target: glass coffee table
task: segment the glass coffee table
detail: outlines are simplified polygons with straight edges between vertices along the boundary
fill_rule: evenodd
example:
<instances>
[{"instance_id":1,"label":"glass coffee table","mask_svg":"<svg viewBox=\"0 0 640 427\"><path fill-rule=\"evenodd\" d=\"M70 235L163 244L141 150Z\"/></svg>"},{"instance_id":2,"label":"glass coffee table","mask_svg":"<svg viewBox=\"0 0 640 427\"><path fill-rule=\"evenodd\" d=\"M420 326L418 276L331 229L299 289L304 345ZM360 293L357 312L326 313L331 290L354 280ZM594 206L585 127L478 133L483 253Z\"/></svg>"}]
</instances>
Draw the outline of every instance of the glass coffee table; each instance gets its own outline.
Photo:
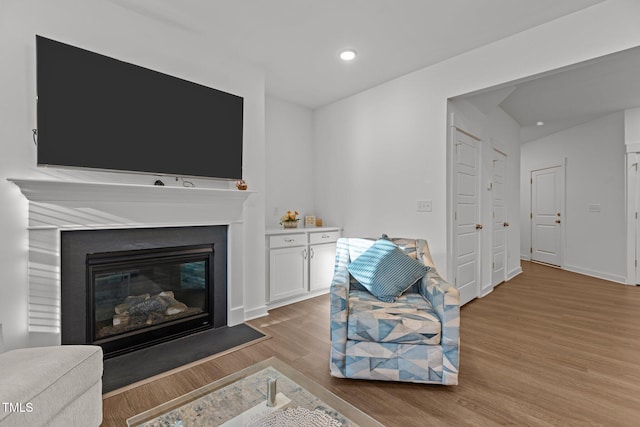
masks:
<instances>
[{"instance_id":1,"label":"glass coffee table","mask_svg":"<svg viewBox=\"0 0 640 427\"><path fill-rule=\"evenodd\" d=\"M278 359L270 358L133 417L127 420L128 427L175 427L220 426L228 427L243 426L315 425L320 426L383 426L377 421ZM275 379L276 389L268 393L269 383ZM276 397L271 399L272 406L267 406L268 395Z\"/></svg>"}]
</instances>

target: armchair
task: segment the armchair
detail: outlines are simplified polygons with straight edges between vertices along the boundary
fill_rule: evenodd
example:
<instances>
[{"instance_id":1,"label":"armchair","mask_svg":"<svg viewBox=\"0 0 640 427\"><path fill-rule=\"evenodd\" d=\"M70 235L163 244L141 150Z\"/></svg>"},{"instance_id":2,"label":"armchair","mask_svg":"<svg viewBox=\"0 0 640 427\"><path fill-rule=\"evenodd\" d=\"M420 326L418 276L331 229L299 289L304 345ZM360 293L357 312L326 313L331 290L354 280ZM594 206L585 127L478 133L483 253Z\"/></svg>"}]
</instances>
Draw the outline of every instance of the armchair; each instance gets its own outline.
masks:
<instances>
[{"instance_id":1,"label":"armchair","mask_svg":"<svg viewBox=\"0 0 640 427\"><path fill-rule=\"evenodd\" d=\"M330 290L331 308L331 347L330 372L333 377L454 385L458 383L459 349L459 291L440 277L433 263L426 240L418 239L391 239L404 253L430 267L427 273L393 302L385 302L377 299L350 274L347 266L374 244L375 239L342 238L338 240L334 274Z\"/></svg>"}]
</instances>

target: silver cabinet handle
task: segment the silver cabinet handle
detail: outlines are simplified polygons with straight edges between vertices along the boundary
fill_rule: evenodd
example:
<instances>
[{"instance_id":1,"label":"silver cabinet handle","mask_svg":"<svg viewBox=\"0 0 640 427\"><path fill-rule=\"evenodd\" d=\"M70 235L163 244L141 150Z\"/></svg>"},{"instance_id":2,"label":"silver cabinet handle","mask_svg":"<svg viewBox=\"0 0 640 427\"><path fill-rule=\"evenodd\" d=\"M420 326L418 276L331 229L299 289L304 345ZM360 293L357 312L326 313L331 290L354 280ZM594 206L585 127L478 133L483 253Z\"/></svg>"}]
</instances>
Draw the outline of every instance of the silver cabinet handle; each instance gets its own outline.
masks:
<instances>
[{"instance_id":1,"label":"silver cabinet handle","mask_svg":"<svg viewBox=\"0 0 640 427\"><path fill-rule=\"evenodd\" d=\"M331 236L327 234L323 234L321 237L321 238L326 239L331 237Z\"/></svg>"},{"instance_id":2,"label":"silver cabinet handle","mask_svg":"<svg viewBox=\"0 0 640 427\"><path fill-rule=\"evenodd\" d=\"M285 242L290 243L294 242L296 240L291 238L290 238L288 239L284 239Z\"/></svg>"},{"instance_id":3,"label":"silver cabinet handle","mask_svg":"<svg viewBox=\"0 0 640 427\"><path fill-rule=\"evenodd\" d=\"M307 249L304 249L303 252L303 258L306 259L307 259Z\"/></svg>"},{"instance_id":4,"label":"silver cabinet handle","mask_svg":"<svg viewBox=\"0 0 640 427\"><path fill-rule=\"evenodd\" d=\"M310 258L313 258L314 256L314 249L312 248L310 248Z\"/></svg>"}]
</instances>

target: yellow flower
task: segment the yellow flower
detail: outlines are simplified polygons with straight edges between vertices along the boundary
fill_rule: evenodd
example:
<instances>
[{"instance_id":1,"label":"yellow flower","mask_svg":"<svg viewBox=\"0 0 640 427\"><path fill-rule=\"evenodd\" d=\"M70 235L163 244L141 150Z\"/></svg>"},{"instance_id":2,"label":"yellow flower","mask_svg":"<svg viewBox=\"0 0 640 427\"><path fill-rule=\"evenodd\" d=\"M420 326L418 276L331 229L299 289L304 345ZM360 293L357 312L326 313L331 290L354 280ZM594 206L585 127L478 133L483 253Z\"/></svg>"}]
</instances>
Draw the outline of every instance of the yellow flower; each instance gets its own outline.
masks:
<instances>
[{"instance_id":1,"label":"yellow flower","mask_svg":"<svg viewBox=\"0 0 640 427\"><path fill-rule=\"evenodd\" d=\"M288 210L285 215L284 214L281 218L281 223L284 222L288 222L299 221L299 220L296 215L300 215L298 211L293 211Z\"/></svg>"}]
</instances>

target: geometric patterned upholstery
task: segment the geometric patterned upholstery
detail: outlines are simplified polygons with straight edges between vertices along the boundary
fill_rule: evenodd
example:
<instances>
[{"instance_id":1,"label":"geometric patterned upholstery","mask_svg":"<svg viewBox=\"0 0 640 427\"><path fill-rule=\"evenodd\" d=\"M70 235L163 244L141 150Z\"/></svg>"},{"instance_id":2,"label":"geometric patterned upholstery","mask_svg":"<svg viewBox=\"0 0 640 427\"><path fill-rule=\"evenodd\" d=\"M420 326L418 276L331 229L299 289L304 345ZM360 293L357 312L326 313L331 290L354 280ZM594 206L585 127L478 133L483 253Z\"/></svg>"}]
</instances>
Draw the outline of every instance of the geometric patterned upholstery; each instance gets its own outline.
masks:
<instances>
[{"instance_id":1,"label":"geometric patterned upholstery","mask_svg":"<svg viewBox=\"0 0 640 427\"><path fill-rule=\"evenodd\" d=\"M422 295L415 293L406 293L397 298L395 302L383 302L367 291L355 289L349 292L348 333L347 338L351 340L364 341L439 345L441 336L441 324L430 303Z\"/></svg>"},{"instance_id":2,"label":"geometric patterned upholstery","mask_svg":"<svg viewBox=\"0 0 640 427\"><path fill-rule=\"evenodd\" d=\"M385 303L370 295L349 273L347 265L373 243L376 239L340 238L337 243L336 260L330 294L331 302L331 347L330 372L333 377L444 384L449 385L458 384L459 348L459 329L460 315L458 290L440 277L432 261L427 242L421 239L390 239L408 255L431 267L427 274L393 303Z\"/></svg>"}]
</instances>

